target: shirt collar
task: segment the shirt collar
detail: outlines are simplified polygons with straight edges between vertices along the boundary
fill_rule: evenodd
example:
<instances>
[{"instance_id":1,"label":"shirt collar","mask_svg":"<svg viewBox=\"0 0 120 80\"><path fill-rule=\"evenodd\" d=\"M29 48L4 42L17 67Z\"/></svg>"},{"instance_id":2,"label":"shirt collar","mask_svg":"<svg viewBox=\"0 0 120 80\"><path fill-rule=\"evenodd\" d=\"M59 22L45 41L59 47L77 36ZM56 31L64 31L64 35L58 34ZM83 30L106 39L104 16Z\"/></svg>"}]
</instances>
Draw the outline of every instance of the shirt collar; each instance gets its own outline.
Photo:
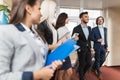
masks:
<instances>
[{"instance_id":1,"label":"shirt collar","mask_svg":"<svg viewBox=\"0 0 120 80\"><path fill-rule=\"evenodd\" d=\"M29 28L25 25L22 23L21 24L27 32L30 32L31 31L30 28Z\"/></svg>"},{"instance_id":2,"label":"shirt collar","mask_svg":"<svg viewBox=\"0 0 120 80\"><path fill-rule=\"evenodd\" d=\"M83 28L87 28L87 26L88 25L84 26L81 24L82 29Z\"/></svg>"},{"instance_id":3,"label":"shirt collar","mask_svg":"<svg viewBox=\"0 0 120 80\"><path fill-rule=\"evenodd\" d=\"M103 25L98 25L99 28L103 28Z\"/></svg>"}]
</instances>

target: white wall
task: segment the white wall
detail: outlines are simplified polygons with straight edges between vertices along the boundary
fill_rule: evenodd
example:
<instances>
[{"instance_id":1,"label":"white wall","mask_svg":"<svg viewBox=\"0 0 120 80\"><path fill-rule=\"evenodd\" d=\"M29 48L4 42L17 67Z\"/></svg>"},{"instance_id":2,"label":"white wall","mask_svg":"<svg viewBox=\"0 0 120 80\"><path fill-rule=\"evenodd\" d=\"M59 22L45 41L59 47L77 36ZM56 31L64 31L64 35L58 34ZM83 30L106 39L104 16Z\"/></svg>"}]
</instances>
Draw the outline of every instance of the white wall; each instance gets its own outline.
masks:
<instances>
[{"instance_id":1,"label":"white wall","mask_svg":"<svg viewBox=\"0 0 120 80\"><path fill-rule=\"evenodd\" d=\"M0 0L0 4L3 4L3 0Z\"/></svg>"},{"instance_id":2,"label":"white wall","mask_svg":"<svg viewBox=\"0 0 120 80\"><path fill-rule=\"evenodd\" d=\"M110 53L107 59L106 64L110 66L115 66L120 65L120 8L107 8L109 9L105 9L103 15L104 13L106 25L108 29L108 37L109 47Z\"/></svg>"}]
</instances>

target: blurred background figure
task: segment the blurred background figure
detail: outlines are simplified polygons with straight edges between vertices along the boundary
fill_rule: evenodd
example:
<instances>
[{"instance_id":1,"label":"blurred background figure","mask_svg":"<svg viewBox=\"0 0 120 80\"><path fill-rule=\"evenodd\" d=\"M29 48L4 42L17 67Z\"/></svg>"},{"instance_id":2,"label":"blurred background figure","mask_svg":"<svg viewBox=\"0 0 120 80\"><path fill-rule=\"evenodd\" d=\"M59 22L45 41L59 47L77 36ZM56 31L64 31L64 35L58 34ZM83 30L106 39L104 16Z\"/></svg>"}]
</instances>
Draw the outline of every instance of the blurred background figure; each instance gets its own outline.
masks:
<instances>
[{"instance_id":1,"label":"blurred background figure","mask_svg":"<svg viewBox=\"0 0 120 80\"><path fill-rule=\"evenodd\" d=\"M55 28L54 27L54 23L53 22L55 18L56 7L56 3L52 0L44 0L41 5L41 13L42 15L40 24L37 26L37 28L42 34L48 44L49 52L49 53L60 45L62 45L60 44L66 40L67 39L63 39L57 42L57 32ZM54 80L55 78L55 74L57 73L55 73L51 80Z\"/></svg>"},{"instance_id":2,"label":"blurred background figure","mask_svg":"<svg viewBox=\"0 0 120 80\"><path fill-rule=\"evenodd\" d=\"M1 25L0 28L0 67L0 80L48 80L52 77L54 72L57 68L58 66L62 65L62 62L58 60L53 62L51 65L45 67L46 59L48 52L48 46L46 42L41 35L37 34L37 32L34 28L33 24L39 24L41 16L40 7L40 1L38 0L12 0L12 6L10 22L11 25Z\"/></svg>"},{"instance_id":3,"label":"blurred background figure","mask_svg":"<svg viewBox=\"0 0 120 80\"><path fill-rule=\"evenodd\" d=\"M69 39L71 37L70 32L66 26L66 23L67 25L69 21L68 14L64 13L63 13L59 14L59 15L57 19L55 28L56 28L58 36L58 40L62 39L63 38ZM71 60L70 62L70 57L68 57L64 60L66 61L64 62L62 67L59 69L57 73L58 73L57 76L57 80L71 80L72 71Z\"/></svg>"},{"instance_id":4,"label":"blurred background figure","mask_svg":"<svg viewBox=\"0 0 120 80\"><path fill-rule=\"evenodd\" d=\"M47 42L47 43L51 45L56 43L57 41L57 33L54 27L52 22L53 22L55 14L56 8L56 3L52 0L44 0L41 5L41 10L42 16L40 24L38 26L38 30L40 30L45 38Z\"/></svg>"},{"instance_id":5,"label":"blurred background figure","mask_svg":"<svg viewBox=\"0 0 120 80\"><path fill-rule=\"evenodd\" d=\"M48 48L49 46L49 54L50 52L50 51L54 49L60 45L61 45L61 43L65 41L64 39L57 42L57 32L55 28L54 27L54 23L53 23L55 19L56 5L56 3L52 0L44 0L41 5L41 11L42 15L40 24L37 26L37 28L42 34L49 45Z\"/></svg>"},{"instance_id":6,"label":"blurred background figure","mask_svg":"<svg viewBox=\"0 0 120 80\"><path fill-rule=\"evenodd\" d=\"M106 53L108 50L107 34L107 28L103 27L104 19L102 16L99 16L98 18L97 16L96 23L97 26L92 29L92 39L94 42L95 57L95 62L93 66L93 69L99 79L99 80L103 80L101 73L100 68L104 62L106 58L105 57Z\"/></svg>"},{"instance_id":7,"label":"blurred background figure","mask_svg":"<svg viewBox=\"0 0 120 80\"><path fill-rule=\"evenodd\" d=\"M88 12L82 12L81 14L80 12L79 19L80 17L81 24L80 24L73 29L73 35L75 33L79 33L78 38L79 36L79 41L78 39L77 43L80 47L81 48L77 50L78 57L79 63L79 69L78 67L79 77L80 77L79 80L85 80L85 75L87 71L88 71L91 66L91 36L90 38L91 32L91 27L86 24L89 22L89 17Z\"/></svg>"}]
</instances>

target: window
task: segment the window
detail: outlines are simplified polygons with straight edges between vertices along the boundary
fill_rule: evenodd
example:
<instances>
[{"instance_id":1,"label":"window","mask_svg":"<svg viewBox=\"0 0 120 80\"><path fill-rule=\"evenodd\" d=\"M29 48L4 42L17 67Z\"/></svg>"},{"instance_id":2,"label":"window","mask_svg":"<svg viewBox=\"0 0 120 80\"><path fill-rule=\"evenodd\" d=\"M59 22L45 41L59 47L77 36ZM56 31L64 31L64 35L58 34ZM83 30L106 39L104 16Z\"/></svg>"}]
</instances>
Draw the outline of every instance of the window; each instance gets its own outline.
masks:
<instances>
[{"instance_id":1,"label":"window","mask_svg":"<svg viewBox=\"0 0 120 80\"><path fill-rule=\"evenodd\" d=\"M79 9L74 9L64 8L60 8L60 13L64 12L68 14L69 18L69 24L67 26L68 28L71 32L72 33L73 28L78 25L79 14L79 12L80 14Z\"/></svg>"},{"instance_id":2,"label":"window","mask_svg":"<svg viewBox=\"0 0 120 80\"><path fill-rule=\"evenodd\" d=\"M99 16L101 15L101 10L83 10L84 12L87 11L89 15L90 19L93 19L91 18L95 19Z\"/></svg>"},{"instance_id":3,"label":"window","mask_svg":"<svg viewBox=\"0 0 120 80\"><path fill-rule=\"evenodd\" d=\"M68 16L79 16L79 9L74 9L64 8L60 8L60 13L64 12L68 14Z\"/></svg>"},{"instance_id":4,"label":"window","mask_svg":"<svg viewBox=\"0 0 120 80\"><path fill-rule=\"evenodd\" d=\"M79 16L80 12L80 9L76 9L64 8L60 8L60 13L64 12L68 14L69 18L69 24L67 25L69 30L72 32L73 28L79 24L80 22ZM88 23L88 25L92 27L96 26L96 22L95 22L97 17L103 15L101 13L103 12L100 10L89 10L85 9L83 10L84 12L87 11L88 12L90 19Z\"/></svg>"},{"instance_id":5,"label":"window","mask_svg":"<svg viewBox=\"0 0 120 80\"><path fill-rule=\"evenodd\" d=\"M87 11L89 15L90 19L88 23L88 25L92 27L96 26L96 19L97 17L103 15L101 13L103 12L100 10L83 10L84 12Z\"/></svg>"}]
</instances>

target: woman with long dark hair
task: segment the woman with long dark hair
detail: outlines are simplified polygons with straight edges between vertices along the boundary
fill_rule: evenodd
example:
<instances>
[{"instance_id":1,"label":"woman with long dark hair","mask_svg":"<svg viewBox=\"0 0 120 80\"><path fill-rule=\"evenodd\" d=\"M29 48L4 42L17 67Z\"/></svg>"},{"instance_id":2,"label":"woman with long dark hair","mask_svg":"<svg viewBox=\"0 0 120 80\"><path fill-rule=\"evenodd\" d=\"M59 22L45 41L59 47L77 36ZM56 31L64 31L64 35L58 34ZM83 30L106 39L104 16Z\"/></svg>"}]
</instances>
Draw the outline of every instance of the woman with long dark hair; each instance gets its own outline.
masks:
<instances>
[{"instance_id":1,"label":"woman with long dark hair","mask_svg":"<svg viewBox=\"0 0 120 80\"><path fill-rule=\"evenodd\" d=\"M40 1L38 0L13 0L12 3L13 4L12 6L10 24L12 25L1 25L0 30L0 69L0 80L48 80L52 77L55 70L58 66L62 64L62 62L58 60L59 61L54 61L51 65L44 67L46 60L47 53L48 49L48 47L45 40L44 39L41 35L39 36L33 26L33 24L39 24L41 15L40 10Z\"/></svg>"},{"instance_id":2,"label":"woman with long dark hair","mask_svg":"<svg viewBox=\"0 0 120 80\"><path fill-rule=\"evenodd\" d=\"M55 28L57 29L58 36L58 40L63 39L61 38L66 38L66 39L70 38L70 32L66 26L67 23L68 25L69 18L68 20L68 15L66 13L62 13L58 16ZM65 63L64 61L63 65L58 72L58 80L70 80L71 78L72 73L72 69L71 62L69 57L68 56L65 60Z\"/></svg>"}]
</instances>

